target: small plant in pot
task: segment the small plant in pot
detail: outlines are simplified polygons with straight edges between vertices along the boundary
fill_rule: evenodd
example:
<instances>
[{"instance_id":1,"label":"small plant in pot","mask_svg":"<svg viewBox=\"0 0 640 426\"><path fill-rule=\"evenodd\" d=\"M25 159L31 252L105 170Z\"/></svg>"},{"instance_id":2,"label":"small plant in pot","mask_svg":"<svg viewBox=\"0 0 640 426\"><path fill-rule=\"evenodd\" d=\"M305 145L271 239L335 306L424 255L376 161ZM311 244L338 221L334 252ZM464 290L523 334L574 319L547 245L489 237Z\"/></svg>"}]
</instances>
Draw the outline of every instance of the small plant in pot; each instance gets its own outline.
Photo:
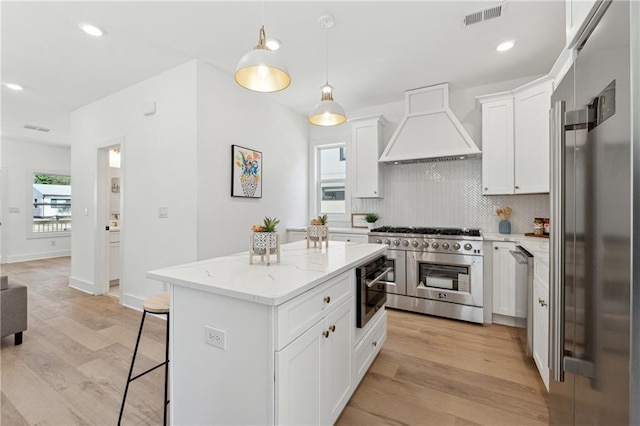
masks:
<instances>
[{"instance_id":1,"label":"small plant in pot","mask_svg":"<svg viewBox=\"0 0 640 426\"><path fill-rule=\"evenodd\" d=\"M375 222L379 220L380 216L376 213L367 213L365 217L365 221L367 222L368 228L369 230L374 229L375 226Z\"/></svg>"},{"instance_id":2,"label":"small plant in pot","mask_svg":"<svg viewBox=\"0 0 640 426\"><path fill-rule=\"evenodd\" d=\"M328 218L326 214L324 215L320 215L316 218L311 220L311 226L309 226L309 239L313 241L318 241L321 237L324 241L327 237L328 229L328 226L326 225Z\"/></svg>"},{"instance_id":3,"label":"small plant in pot","mask_svg":"<svg viewBox=\"0 0 640 426\"><path fill-rule=\"evenodd\" d=\"M277 243L278 240L276 231L276 227L280 221L276 218L265 217L262 224L252 226L253 235L252 236L252 242L253 252L257 254L265 254L267 250L267 245L269 245L270 253L276 253L278 244Z\"/></svg>"}]
</instances>

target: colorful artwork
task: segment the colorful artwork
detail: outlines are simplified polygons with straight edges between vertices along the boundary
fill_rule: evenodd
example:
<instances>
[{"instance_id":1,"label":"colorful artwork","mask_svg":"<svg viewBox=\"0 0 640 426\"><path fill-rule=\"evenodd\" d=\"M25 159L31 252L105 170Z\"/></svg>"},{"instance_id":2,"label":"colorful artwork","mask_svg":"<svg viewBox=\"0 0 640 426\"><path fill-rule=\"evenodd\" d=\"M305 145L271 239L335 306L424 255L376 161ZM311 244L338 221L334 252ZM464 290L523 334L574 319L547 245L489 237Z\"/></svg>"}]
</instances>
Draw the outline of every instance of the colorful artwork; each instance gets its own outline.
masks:
<instances>
[{"instance_id":1,"label":"colorful artwork","mask_svg":"<svg viewBox=\"0 0 640 426\"><path fill-rule=\"evenodd\" d=\"M235 145L232 145L232 179L231 196L238 197L261 198L262 194L262 156L261 152Z\"/></svg>"}]
</instances>

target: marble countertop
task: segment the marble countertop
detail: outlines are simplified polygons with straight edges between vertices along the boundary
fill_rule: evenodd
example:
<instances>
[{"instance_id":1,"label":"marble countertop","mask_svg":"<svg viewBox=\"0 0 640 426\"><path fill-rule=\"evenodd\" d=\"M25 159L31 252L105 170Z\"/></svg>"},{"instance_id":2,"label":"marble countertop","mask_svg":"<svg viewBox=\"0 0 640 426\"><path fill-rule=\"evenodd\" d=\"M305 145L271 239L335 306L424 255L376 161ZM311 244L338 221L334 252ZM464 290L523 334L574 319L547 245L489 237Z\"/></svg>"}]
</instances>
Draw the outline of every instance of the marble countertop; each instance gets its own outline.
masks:
<instances>
[{"instance_id":1,"label":"marble countertop","mask_svg":"<svg viewBox=\"0 0 640 426\"><path fill-rule=\"evenodd\" d=\"M484 240L491 241L507 241L514 242L521 246L547 265L549 264L549 239L545 238L525 236L524 234L511 234L489 233L483 233Z\"/></svg>"},{"instance_id":2,"label":"marble countertop","mask_svg":"<svg viewBox=\"0 0 640 426\"><path fill-rule=\"evenodd\" d=\"M361 234L366 235L370 231L366 228L345 228L335 227L329 226L330 233L342 233ZM306 225L301 227L291 227L287 228L287 231L299 231L306 232Z\"/></svg>"},{"instance_id":3,"label":"marble countertop","mask_svg":"<svg viewBox=\"0 0 640 426\"><path fill-rule=\"evenodd\" d=\"M260 262L260 256L254 256L254 264L250 266L248 252L155 270L147 272L148 278L175 285L187 287L235 298L273 306L279 305L343 272L353 268L385 252L387 245L364 243L329 241L329 248L307 248L306 240L281 245L281 263L275 263L275 255L270 256L272 263L268 266Z\"/></svg>"}]
</instances>

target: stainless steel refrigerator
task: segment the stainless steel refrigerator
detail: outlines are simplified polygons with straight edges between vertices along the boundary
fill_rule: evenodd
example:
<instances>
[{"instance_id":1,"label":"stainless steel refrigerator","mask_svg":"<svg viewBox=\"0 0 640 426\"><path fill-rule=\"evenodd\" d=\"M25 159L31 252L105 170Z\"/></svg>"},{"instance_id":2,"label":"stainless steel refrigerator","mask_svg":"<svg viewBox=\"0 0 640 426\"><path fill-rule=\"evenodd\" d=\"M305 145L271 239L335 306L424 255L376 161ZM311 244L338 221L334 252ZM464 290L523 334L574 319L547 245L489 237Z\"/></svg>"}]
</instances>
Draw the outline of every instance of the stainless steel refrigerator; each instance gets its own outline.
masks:
<instances>
[{"instance_id":1,"label":"stainless steel refrigerator","mask_svg":"<svg viewBox=\"0 0 640 426\"><path fill-rule=\"evenodd\" d=\"M635 423L632 413L639 372L631 368L632 348L632 312L638 313L638 304L632 301L633 238L632 233L632 105L630 25L630 1L616 1L598 3L594 18L580 37L578 52L572 67L554 92L551 105L552 159L551 223L553 228L551 246L551 305L549 366L551 370L549 412L551 425L627 425Z\"/></svg>"}]
</instances>

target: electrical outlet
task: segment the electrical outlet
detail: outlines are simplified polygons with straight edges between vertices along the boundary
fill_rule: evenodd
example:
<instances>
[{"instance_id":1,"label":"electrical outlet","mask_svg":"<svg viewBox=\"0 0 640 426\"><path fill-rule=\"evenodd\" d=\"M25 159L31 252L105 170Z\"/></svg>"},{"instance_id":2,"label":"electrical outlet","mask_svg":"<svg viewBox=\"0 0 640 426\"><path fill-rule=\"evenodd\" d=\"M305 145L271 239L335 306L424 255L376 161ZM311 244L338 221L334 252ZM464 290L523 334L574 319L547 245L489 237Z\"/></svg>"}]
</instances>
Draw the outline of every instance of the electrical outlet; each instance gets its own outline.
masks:
<instances>
[{"instance_id":1,"label":"electrical outlet","mask_svg":"<svg viewBox=\"0 0 640 426\"><path fill-rule=\"evenodd\" d=\"M217 347L221 349L226 350L226 331L220 330L213 327L207 325L205 328L205 343Z\"/></svg>"},{"instance_id":2,"label":"electrical outlet","mask_svg":"<svg viewBox=\"0 0 640 426\"><path fill-rule=\"evenodd\" d=\"M51 242L51 246L56 246L56 240L52 240Z\"/></svg>"}]
</instances>

